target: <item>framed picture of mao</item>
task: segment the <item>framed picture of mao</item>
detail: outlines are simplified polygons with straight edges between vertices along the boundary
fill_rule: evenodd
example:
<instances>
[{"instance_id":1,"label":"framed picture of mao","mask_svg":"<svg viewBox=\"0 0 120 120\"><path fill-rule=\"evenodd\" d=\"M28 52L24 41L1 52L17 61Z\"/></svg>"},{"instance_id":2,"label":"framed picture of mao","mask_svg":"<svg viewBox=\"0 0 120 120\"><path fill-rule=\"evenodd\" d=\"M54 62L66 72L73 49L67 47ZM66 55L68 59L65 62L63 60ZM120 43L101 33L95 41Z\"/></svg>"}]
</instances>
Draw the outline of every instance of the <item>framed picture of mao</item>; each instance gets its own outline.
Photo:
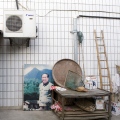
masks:
<instances>
[{"instance_id":1,"label":"framed picture of mao","mask_svg":"<svg viewBox=\"0 0 120 120\"><path fill-rule=\"evenodd\" d=\"M24 67L24 85L23 89L24 87L23 96L24 100L23 101L23 110L28 110L26 111L33 110L50 110L51 102L51 91L50 89L54 82L52 75L52 65L40 64L25 64Z\"/></svg>"}]
</instances>

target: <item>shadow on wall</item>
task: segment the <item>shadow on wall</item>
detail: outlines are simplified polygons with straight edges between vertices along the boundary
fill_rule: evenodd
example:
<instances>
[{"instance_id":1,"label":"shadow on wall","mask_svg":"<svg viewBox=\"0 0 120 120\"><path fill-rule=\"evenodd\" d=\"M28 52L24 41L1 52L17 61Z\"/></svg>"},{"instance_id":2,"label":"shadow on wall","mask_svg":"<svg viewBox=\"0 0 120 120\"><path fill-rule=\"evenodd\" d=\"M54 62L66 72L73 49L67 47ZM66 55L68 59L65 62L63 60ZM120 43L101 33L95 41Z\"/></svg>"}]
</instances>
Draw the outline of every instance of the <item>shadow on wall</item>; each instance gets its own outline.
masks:
<instances>
[{"instance_id":1,"label":"shadow on wall","mask_svg":"<svg viewBox=\"0 0 120 120\"><path fill-rule=\"evenodd\" d=\"M3 45L3 41L4 43L3 38L3 33L0 29L0 45Z\"/></svg>"},{"instance_id":2,"label":"shadow on wall","mask_svg":"<svg viewBox=\"0 0 120 120\"><path fill-rule=\"evenodd\" d=\"M4 43L3 33L0 29L0 53L3 53Z\"/></svg>"}]
</instances>

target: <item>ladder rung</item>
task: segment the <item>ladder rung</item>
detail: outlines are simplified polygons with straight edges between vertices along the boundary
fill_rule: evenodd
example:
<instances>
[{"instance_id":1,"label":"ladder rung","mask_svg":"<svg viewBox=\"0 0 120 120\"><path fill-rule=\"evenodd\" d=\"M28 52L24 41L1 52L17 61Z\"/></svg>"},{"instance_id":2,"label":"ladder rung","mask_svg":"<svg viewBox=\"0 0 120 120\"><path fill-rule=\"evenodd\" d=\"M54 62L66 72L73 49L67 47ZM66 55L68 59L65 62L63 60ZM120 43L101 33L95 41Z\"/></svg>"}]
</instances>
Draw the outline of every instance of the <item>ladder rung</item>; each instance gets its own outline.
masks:
<instances>
[{"instance_id":1,"label":"ladder rung","mask_svg":"<svg viewBox=\"0 0 120 120\"><path fill-rule=\"evenodd\" d=\"M104 77L109 77L107 76L101 76Z\"/></svg>"},{"instance_id":2,"label":"ladder rung","mask_svg":"<svg viewBox=\"0 0 120 120\"><path fill-rule=\"evenodd\" d=\"M99 52L99 54L105 54L105 52Z\"/></svg>"},{"instance_id":3,"label":"ladder rung","mask_svg":"<svg viewBox=\"0 0 120 120\"><path fill-rule=\"evenodd\" d=\"M103 69L108 69L106 68L100 68Z\"/></svg>"},{"instance_id":4,"label":"ladder rung","mask_svg":"<svg viewBox=\"0 0 120 120\"><path fill-rule=\"evenodd\" d=\"M102 38L100 37L95 37L98 38Z\"/></svg>"},{"instance_id":5,"label":"ladder rung","mask_svg":"<svg viewBox=\"0 0 120 120\"><path fill-rule=\"evenodd\" d=\"M100 46L105 46L103 45L97 45Z\"/></svg>"},{"instance_id":6,"label":"ladder rung","mask_svg":"<svg viewBox=\"0 0 120 120\"><path fill-rule=\"evenodd\" d=\"M101 84L104 86L110 86L110 84Z\"/></svg>"},{"instance_id":7,"label":"ladder rung","mask_svg":"<svg viewBox=\"0 0 120 120\"><path fill-rule=\"evenodd\" d=\"M102 61L107 61L105 60L99 60Z\"/></svg>"}]
</instances>

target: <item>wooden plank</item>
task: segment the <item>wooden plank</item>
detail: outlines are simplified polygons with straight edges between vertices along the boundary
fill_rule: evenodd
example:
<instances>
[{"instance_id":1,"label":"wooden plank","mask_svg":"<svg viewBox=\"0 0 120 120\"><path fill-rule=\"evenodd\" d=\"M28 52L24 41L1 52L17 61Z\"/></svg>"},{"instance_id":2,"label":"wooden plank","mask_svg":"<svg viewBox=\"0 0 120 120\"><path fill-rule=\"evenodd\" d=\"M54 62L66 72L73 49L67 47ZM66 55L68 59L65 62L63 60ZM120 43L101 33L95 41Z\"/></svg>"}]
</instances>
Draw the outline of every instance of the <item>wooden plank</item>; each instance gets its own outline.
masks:
<instances>
[{"instance_id":1,"label":"wooden plank","mask_svg":"<svg viewBox=\"0 0 120 120\"><path fill-rule=\"evenodd\" d=\"M74 116L78 115L82 116L91 115L89 116L98 115L107 115L109 113L100 113L96 114L98 113L95 114L91 113L93 114L89 113L88 114L86 113L78 113L74 112L72 113L63 113L66 115L64 116L69 115ZM57 113L60 115L61 115L61 113Z\"/></svg>"},{"instance_id":2,"label":"wooden plank","mask_svg":"<svg viewBox=\"0 0 120 120\"><path fill-rule=\"evenodd\" d=\"M87 119L91 120L89 119L95 119L104 118L108 118L110 116L106 115L102 115L104 116L99 116L87 117L65 117L64 120L82 120L80 119L84 120L85 119L86 120Z\"/></svg>"},{"instance_id":3,"label":"wooden plank","mask_svg":"<svg viewBox=\"0 0 120 120\"><path fill-rule=\"evenodd\" d=\"M105 96L110 94L110 92L108 91L106 91L102 89L89 90L86 92L80 92L68 89L65 90L67 91L59 91L53 90L61 96L63 96L67 98L82 98L94 96Z\"/></svg>"},{"instance_id":4,"label":"wooden plank","mask_svg":"<svg viewBox=\"0 0 120 120\"><path fill-rule=\"evenodd\" d=\"M109 112L105 111L101 111L89 112L80 112L82 111L78 112L74 111L75 112L64 112L65 115L72 114L70 115L83 114L105 114L103 113L107 114ZM61 112L56 112L59 114L61 114Z\"/></svg>"},{"instance_id":5,"label":"wooden plank","mask_svg":"<svg viewBox=\"0 0 120 120\"><path fill-rule=\"evenodd\" d=\"M74 115L68 114L69 115L65 115L65 117L80 117L83 116L81 117L91 116L89 117L94 116L98 116L109 115L107 114L81 114L83 115L78 114Z\"/></svg>"}]
</instances>

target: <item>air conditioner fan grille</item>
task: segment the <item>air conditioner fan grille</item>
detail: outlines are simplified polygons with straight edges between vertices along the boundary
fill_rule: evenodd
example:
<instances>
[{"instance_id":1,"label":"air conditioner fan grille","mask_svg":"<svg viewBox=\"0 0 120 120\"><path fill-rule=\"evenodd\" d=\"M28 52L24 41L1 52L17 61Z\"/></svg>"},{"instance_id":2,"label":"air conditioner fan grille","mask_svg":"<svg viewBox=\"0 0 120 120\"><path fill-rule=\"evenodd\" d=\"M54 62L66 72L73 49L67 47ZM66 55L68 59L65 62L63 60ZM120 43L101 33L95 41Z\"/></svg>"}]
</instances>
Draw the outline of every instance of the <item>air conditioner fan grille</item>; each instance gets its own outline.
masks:
<instances>
[{"instance_id":1,"label":"air conditioner fan grille","mask_svg":"<svg viewBox=\"0 0 120 120\"><path fill-rule=\"evenodd\" d=\"M20 17L15 15L11 15L13 16L8 17L6 21L6 27L11 31L15 31L13 32L18 31L21 29L22 25L22 21Z\"/></svg>"}]
</instances>

